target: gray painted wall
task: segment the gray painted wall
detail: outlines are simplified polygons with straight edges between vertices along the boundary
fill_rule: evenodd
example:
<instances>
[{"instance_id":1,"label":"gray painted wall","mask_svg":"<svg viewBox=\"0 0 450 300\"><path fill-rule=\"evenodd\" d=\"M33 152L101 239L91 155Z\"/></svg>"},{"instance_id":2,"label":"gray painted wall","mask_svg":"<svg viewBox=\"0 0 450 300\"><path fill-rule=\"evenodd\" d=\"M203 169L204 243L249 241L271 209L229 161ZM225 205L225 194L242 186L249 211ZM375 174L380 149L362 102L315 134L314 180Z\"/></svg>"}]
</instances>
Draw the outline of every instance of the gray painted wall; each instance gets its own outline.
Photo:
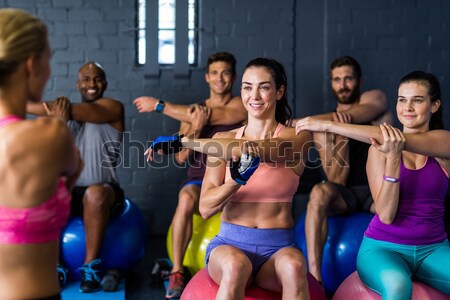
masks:
<instances>
[{"instance_id":1,"label":"gray painted wall","mask_svg":"<svg viewBox=\"0 0 450 300\"><path fill-rule=\"evenodd\" d=\"M225 50L234 53L238 61L238 79L243 67L249 59L259 56L266 56L278 59L285 65L290 81L288 92L296 117L327 111L335 106L328 83L328 67L334 56L346 54L352 55L360 61L365 79L364 88L382 88L389 96L392 111L395 106L397 80L408 71L419 68L439 75L443 89L444 100L447 94L450 71L448 67L450 43L450 1L440 0L278 0L200 0L200 25L201 29L200 66L190 70L190 78L181 80L175 79L172 69L162 69L158 78L146 79L143 68L135 66L135 0L0 0L0 7L17 7L25 9L41 17L49 26L51 43L53 48L52 75L46 90L45 99L52 99L61 94L68 95L75 102L79 101L79 95L75 88L76 73L80 65L89 60L98 60L107 71L109 87L105 95L120 99L126 107L126 132L123 145L122 164L118 171L124 191L147 215L151 233L165 234L176 206L179 184L185 177L185 170L176 168L169 158L164 158L160 164L147 165L143 155L146 145L158 135L171 134L178 130L177 122L156 114L138 114L131 101L138 96L150 95L174 102L187 104L205 99L208 95L208 87L204 80L206 57L213 52ZM235 94L239 92L239 82L234 87Z\"/></svg>"}]
</instances>

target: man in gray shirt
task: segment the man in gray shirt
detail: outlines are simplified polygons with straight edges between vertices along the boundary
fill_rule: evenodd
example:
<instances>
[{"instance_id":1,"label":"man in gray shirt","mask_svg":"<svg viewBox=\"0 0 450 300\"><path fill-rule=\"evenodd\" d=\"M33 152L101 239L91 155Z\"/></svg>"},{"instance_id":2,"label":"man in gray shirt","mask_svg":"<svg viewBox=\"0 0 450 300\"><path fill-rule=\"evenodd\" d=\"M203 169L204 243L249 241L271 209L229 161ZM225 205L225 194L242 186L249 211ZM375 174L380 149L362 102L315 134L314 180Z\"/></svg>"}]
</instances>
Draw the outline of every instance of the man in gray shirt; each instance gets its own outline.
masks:
<instances>
[{"instance_id":1,"label":"man in gray shirt","mask_svg":"<svg viewBox=\"0 0 450 300\"><path fill-rule=\"evenodd\" d=\"M124 127L124 108L122 103L117 100L103 96L107 87L106 74L102 67L96 62L87 62L79 70L76 84L81 96L81 103L71 103L67 97L61 96L54 101L37 104L28 104L27 109L28 113L39 115L49 115L62 118L66 121L73 134L75 143L79 149L85 166L72 192L72 215L79 215L83 217L86 239L86 254L84 264L81 269L82 280L80 286L80 291L88 293L100 290L101 286L99 272L101 268L100 252L103 240L110 217L121 207L124 201L124 193L119 184L116 172L116 165L119 161L119 153ZM116 289L116 284L107 284L103 280L103 290L112 290ZM65 268L59 268L60 272Z\"/></svg>"}]
</instances>

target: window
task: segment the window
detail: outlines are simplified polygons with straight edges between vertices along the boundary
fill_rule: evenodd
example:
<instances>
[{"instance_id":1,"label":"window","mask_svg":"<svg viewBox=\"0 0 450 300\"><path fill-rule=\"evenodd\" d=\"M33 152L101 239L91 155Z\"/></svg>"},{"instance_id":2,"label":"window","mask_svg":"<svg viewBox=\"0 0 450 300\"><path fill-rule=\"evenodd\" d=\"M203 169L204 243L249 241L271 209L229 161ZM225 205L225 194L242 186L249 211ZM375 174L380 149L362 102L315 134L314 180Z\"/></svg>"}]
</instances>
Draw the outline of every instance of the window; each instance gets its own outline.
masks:
<instances>
[{"instance_id":1,"label":"window","mask_svg":"<svg viewBox=\"0 0 450 300\"><path fill-rule=\"evenodd\" d=\"M175 0L138 0L138 6L137 23L138 27L137 42L137 63L144 66L148 61L148 57L157 57L157 65L174 65L177 61L177 55L184 55L188 54L187 61L190 65L197 65L198 37L198 0L188 0L187 5L185 4L185 0L178 0L178 8ZM156 37L151 35L157 35L157 47L150 45L153 41L156 43ZM183 43L184 37L184 33L187 33L187 43ZM152 5L157 9L157 13L149 6ZM151 15L156 17L157 21L152 21ZM156 30L149 26L156 26ZM179 41L179 47L177 47L177 41Z\"/></svg>"}]
</instances>

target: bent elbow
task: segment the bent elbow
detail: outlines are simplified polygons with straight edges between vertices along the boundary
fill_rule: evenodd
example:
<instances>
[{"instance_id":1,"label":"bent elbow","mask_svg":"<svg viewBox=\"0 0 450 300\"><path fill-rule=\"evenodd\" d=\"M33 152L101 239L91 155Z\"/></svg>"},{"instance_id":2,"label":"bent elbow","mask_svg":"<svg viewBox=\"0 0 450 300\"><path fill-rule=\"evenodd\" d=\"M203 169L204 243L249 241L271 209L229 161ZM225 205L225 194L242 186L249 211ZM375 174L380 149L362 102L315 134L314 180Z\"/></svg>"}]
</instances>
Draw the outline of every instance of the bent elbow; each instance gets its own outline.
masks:
<instances>
[{"instance_id":1,"label":"bent elbow","mask_svg":"<svg viewBox=\"0 0 450 300\"><path fill-rule=\"evenodd\" d=\"M201 215L203 219L207 220L208 219L212 216L211 210L203 205L200 205L199 209L200 215Z\"/></svg>"},{"instance_id":2,"label":"bent elbow","mask_svg":"<svg viewBox=\"0 0 450 300\"><path fill-rule=\"evenodd\" d=\"M392 224L394 220L394 217L390 215L383 214L379 214L379 218L382 223L388 225Z\"/></svg>"}]
</instances>

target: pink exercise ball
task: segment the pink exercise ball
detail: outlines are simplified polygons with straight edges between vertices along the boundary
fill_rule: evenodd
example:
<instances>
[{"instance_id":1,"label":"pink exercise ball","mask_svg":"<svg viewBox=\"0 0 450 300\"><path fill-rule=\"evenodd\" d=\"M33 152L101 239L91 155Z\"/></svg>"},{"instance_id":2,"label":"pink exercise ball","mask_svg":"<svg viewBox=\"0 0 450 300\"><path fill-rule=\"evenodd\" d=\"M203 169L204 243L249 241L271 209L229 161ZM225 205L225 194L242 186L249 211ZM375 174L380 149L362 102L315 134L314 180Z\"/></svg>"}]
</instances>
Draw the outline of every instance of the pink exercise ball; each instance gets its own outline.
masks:
<instances>
[{"instance_id":1,"label":"pink exercise ball","mask_svg":"<svg viewBox=\"0 0 450 300\"><path fill-rule=\"evenodd\" d=\"M203 268L190 280L182 294L180 300L206 300L215 299L219 287L209 276L205 268ZM254 286L251 286L246 289L244 300L282 300L282 294ZM328 300L321 286L313 276L308 273L308 279L310 298L312 300Z\"/></svg>"},{"instance_id":2,"label":"pink exercise ball","mask_svg":"<svg viewBox=\"0 0 450 300\"><path fill-rule=\"evenodd\" d=\"M337 290L333 297L333 300L346 300L350 299L367 300L382 300L381 296L373 291L363 284L359 277L356 271L349 276L344 280ZM412 300L450 300L450 296L442 293L429 286L424 283L417 281L413 281L413 287Z\"/></svg>"}]
</instances>

